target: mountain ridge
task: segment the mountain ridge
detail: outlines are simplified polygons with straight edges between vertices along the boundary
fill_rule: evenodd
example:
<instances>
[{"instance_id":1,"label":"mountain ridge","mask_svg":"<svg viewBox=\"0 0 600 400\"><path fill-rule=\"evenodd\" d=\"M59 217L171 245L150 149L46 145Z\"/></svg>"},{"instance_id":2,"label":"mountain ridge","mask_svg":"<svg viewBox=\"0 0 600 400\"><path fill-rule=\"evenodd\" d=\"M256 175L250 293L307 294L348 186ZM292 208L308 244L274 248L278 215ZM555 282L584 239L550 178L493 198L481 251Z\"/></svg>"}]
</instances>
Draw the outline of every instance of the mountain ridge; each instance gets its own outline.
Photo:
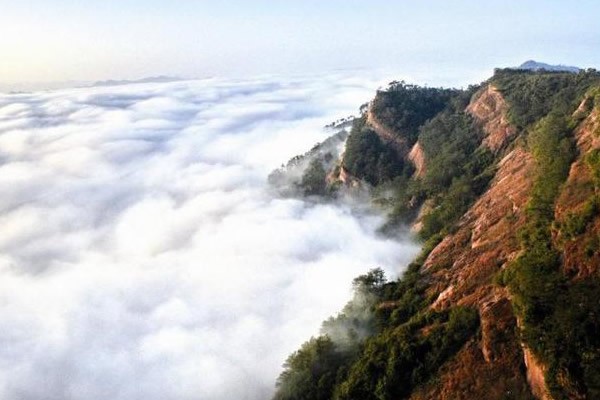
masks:
<instances>
[{"instance_id":1,"label":"mountain ridge","mask_svg":"<svg viewBox=\"0 0 600 400\"><path fill-rule=\"evenodd\" d=\"M381 90L356 121L346 141L345 152L327 176L342 191L348 178L340 176L344 170L356 184L371 187L376 203L388 206L389 220L383 231L391 232L403 223L412 224L425 249L399 281L375 281L368 275L361 280L371 282L358 288L372 297L370 337L344 347L324 334L331 360L345 360L333 366L313 343L292 354L279 381L275 399L373 399L536 398L540 399L593 398L600 395L600 344L594 333L600 329L600 279L600 200L600 74L593 69L577 72L512 69L497 69L491 79L463 91L421 88L394 81L387 90ZM407 151L419 145L422 171ZM334 321L346 327L349 316L342 312ZM329 363L316 374L311 367Z\"/></svg>"},{"instance_id":2,"label":"mountain ridge","mask_svg":"<svg viewBox=\"0 0 600 400\"><path fill-rule=\"evenodd\" d=\"M130 84L145 83L167 83L180 81L186 79L184 78L172 76L161 75L157 76L153 76L132 80L112 80L96 81L90 85L99 87L106 86L118 86Z\"/></svg>"}]
</instances>

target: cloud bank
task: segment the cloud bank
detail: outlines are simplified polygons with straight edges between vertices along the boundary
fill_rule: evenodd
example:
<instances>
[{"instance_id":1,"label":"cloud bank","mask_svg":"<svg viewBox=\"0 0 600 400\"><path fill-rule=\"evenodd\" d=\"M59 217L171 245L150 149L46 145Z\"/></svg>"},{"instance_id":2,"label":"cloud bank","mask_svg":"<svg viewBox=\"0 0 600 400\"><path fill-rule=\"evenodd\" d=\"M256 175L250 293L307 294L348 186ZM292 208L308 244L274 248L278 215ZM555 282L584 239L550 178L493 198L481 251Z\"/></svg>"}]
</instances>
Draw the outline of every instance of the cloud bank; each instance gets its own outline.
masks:
<instances>
[{"instance_id":1,"label":"cloud bank","mask_svg":"<svg viewBox=\"0 0 600 400\"><path fill-rule=\"evenodd\" d=\"M414 245L379 238L374 233L381 219L375 215L356 217L344 206L308 204L298 200L275 198L266 186L266 174L293 155L304 152L327 135L320 127L350 113L371 96L377 83L341 75L287 79L271 77L240 81L212 80L138 84L0 96L0 383L0 399L93 400L268 399L283 361L299 344L318 331L321 321L339 310L348 299L351 279L377 265L397 274L417 250Z\"/></svg>"}]
</instances>

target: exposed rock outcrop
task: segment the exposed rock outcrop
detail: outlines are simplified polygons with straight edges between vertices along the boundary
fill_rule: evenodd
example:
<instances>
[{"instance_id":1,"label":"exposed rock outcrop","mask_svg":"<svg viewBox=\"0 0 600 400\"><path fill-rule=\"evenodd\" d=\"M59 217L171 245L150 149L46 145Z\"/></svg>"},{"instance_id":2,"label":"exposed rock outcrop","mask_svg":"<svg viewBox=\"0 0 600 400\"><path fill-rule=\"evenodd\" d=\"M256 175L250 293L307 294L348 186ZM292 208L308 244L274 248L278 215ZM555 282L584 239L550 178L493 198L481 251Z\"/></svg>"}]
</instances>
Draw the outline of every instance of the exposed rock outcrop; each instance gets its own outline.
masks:
<instances>
[{"instance_id":1,"label":"exposed rock outcrop","mask_svg":"<svg viewBox=\"0 0 600 400\"><path fill-rule=\"evenodd\" d=\"M501 160L496 175L487 191L462 218L455 233L447 236L430 254L423 266L429 278L429 295L437 297L431 308L440 310L457 305L468 305L479 309L482 337L471 340L443 370L436 385L425 391L416 393L414 399L496 398L527 398L529 391L524 357L508 292L492 283L494 275L518 255L519 249L516 232L525 221L524 210L532 187L534 163L533 157L519 146Z\"/></svg>"},{"instance_id":2,"label":"exposed rock outcrop","mask_svg":"<svg viewBox=\"0 0 600 400\"><path fill-rule=\"evenodd\" d=\"M415 234L419 233L422 229L424 225L424 219L427 214L432 210L433 206L433 202L431 199L427 199L420 207L415 219L411 226L411 232L415 233Z\"/></svg>"},{"instance_id":3,"label":"exposed rock outcrop","mask_svg":"<svg viewBox=\"0 0 600 400\"><path fill-rule=\"evenodd\" d=\"M578 148L582 154L594 149L600 148L600 108L597 107L590 111L589 115L581 123L575 132L575 137ZM588 100L583 100L582 105L586 103Z\"/></svg>"},{"instance_id":4,"label":"exposed rock outcrop","mask_svg":"<svg viewBox=\"0 0 600 400\"><path fill-rule=\"evenodd\" d=\"M592 175L585 161L586 156L594 149L600 149L600 106L591 110L575 131L575 139L578 151L578 157L571 166L568 178L558 199L555 211L555 218L560 223L564 223L575 215L581 214L592 199L600 193L595 193ZM598 232L600 232L600 215L594 215L582 232L575 238L556 237L556 245L563 250L563 267L567 275L577 279L581 279L591 276L597 275L600 270L600 253L597 249L598 245ZM589 99L585 99L582 103L583 106Z\"/></svg>"},{"instance_id":5,"label":"exposed rock outcrop","mask_svg":"<svg viewBox=\"0 0 600 400\"><path fill-rule=\"evenodd\" d=\"M480 299L481 337L472 339L460 350L456 356L442 367L438 375L438 379L413 393L411 399L427 400L434 399L448 400L461 399L525 399L532 398L524 370L524 364L511 305L502 289L487 288L487 294Z\"/></svg>"},{"instance_id":6,"label":"exposed rock outcrop","mask_svg":"<svg viewBox=\"0 0 600 400\"><path fill-rule=\"evenodd\" d=\"M532 186L534 162L533 157L519 146L500 161L498 171L489 188L463 217L456 232L448 236L431 252L424 265L424 269L432 274L432 294L436 292L441 293L449 286L456 287L452 294L434 302L434 308L443 308L453 303L464 301L470 304L478 304L477 292L482 286L490 283L492 276L517 255L519 248L515 232L524 223L525 217L523 212Z\"/></svg>"},{"instance_id":7,"label":"exposed rock outcrop","mask_svg":"<svg viewBox=\"0 0 600 400\"><path fill-rule=\"evenodd\" d=\"M530 350L521 343L518 334L519 328L512 309L511 298L507 291L492 283L494 276L521 253L516 233L525 222L525 211L535 176L535 162L531 154L518 145L499 162L497 172L489 188L462 218L455 233L447 236L430 254L424 264L429 283L429 295L436 299L431 307L439 310L458 305L468 305L479 309L481 325L481 337L473 340L461 350L454 360L444 367L435 386L426 391L415 394L412 398L503 398L501 391L492 395L485 392L485 386L478 382L491 370L489 378L494 380L494 391L505 390L504 397L516 398L515 391L526 385L536 399L552 400L545 381L546 366L539 362ZM594 193L591 174L584 160L591 150L600 149L600 108L590 111L575 130L575 138L579 154L572 166L567 181L556 203L556 221L564 221L568 215L579 212ZM563 249L563 264L568 276L580 279L597 274L600 269L600 252L588 253L590 240L597 240L597 234L600 230L600 216L595 216L581 236L572 241L556 236L557 246ZM477 378L468 375L467 368L471 371L478 371ZM574 388L570 392L574 399L580 395ZM489 88L485 91L492 97L497 96ZM495 131L488 131L489 136ZM569 383L563 385L568 389Z\"/></svg>"},{"instance_id":8,"label":"exposed rock outcrop","mask_svg":"<svg viewBox=\"0 0 600 400\"><path fill-rule=\"evenodd\" d=\"M414 176L418 178L423 177L426 171L425 159L425 155L423 150L419 142L417 141L410 151L408 155L408 159L412 162L415 168L415 172Z\"/></svg>"},{"instance_id":9,"label":"exposed rock outcrop","mask_svg":"<svg viewBox=\"0 0 600 400\"><path fill-rule=\"evenodd\" d=\"M482 143L482 145L490 149L493 153L497 153L501 149L516 135L516 130L509 122L507 115L508 111L508 107L501 93L493 85L488 85L478 92L474 96L466 111L474 117L478 123L480 123L486 135Z\"/></svg>"},{"instance_id":10,"label":"exposed rock outcrop","mask_svg":"<svg viewBox=\"0 0 600 400\"><path fill-rule=\"evenodd\" d=\"M552 400L552 398L549 394L545 382L545 367L539 363L528 347L523 347L524 359L525 365L527 369L527 380L532 392L537 399L542 400Z\"/></svg>"},{"instance_id":11,"label":"exposed rock outcrop","mask_svg":"<svg viewBox=\"0 0 600 400\"><path fill-rule=\"evenodd\" d=\"M348 172L347 169L342 166L340 169L338 179L344 184L350 187L356 187L360 186L360 180L355 177Z\"/></svg>"}]
</instances>

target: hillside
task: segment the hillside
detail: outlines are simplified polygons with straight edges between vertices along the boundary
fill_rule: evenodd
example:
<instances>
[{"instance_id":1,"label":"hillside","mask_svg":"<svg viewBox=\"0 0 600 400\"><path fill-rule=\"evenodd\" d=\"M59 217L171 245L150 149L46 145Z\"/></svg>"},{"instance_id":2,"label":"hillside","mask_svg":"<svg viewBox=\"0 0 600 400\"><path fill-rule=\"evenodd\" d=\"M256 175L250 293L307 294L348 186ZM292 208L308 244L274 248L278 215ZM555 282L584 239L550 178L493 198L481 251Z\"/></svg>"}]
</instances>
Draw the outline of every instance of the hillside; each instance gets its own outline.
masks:
<instances>
[{"instance_id":1,"label":"hillside","mask_svg":"<svg viewBox=\"0 0 600 400\"><path fill-rule=\"evenodd\" d=\"M600 398L600 103L600 73L590 69L577 72L498 68L490 79L465 90L426 88L393 81L386 90L380 90L354 123L337 162L313 157L310 163L321 172L323 187L329 198L349 185L369 187L375 201L388 209L389 219L381 231L391 234L407 224L423 244L423 251L400 280L388 282L379 269L355 280L355 296L339 314L324 323L321 335L308 341L288 359L277 384L276 400L293 399L589 399Z\"/></svg>"}]
</instances>

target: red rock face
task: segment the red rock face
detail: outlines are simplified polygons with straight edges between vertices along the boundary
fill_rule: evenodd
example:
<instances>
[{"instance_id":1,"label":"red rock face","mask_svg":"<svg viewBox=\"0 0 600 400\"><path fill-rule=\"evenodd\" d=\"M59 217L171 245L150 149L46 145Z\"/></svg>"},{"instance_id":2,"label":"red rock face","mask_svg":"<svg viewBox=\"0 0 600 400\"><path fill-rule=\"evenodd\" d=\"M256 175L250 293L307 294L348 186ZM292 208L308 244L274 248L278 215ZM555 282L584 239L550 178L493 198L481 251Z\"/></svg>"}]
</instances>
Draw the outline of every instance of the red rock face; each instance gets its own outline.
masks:
<instances>
[{"instance_id":1,"label":"red rock face","mask_svg":"<svg viewBox=\"0 0 600 400\"><path fill-rule=\"evenodd\" d=\"M430 254L424 264L424 270L430 282L428 294L436 299L431 307L438 309L443 309L457 305L469 305L479 309L482 337L470 341L440 373L438 384L413 394L414 399L497 398L516 396L530 396L531 390L526 371L524 352L517 334L518 328L512 309L509 293L492 282L495 275L519 254L520 248L515 234L525 221L524 211L533 184L535 164L533 157L523 147L517 147L506 155L499 163L497 172L488 189L461 219L456 232L446 237ZM506 115L508 109L500 93L493 86L488 86L474 97L467 110L482 126L486 136L481 144L497 154L517 132L508 122Z\"/></svg>"},{"instance_id":2,"label":"red rock face","mask_svg":"<svg viewBox=\"0 0 600 400\"><path fill-rule=\"evenodd\" d=\"M510 295L507 290L492 283L494 276L518 256L520 249L516 234L525 221L525 210L535 177L535 162L531 154L522 147L517 146L500 161L496 175L487 190L461 219L455 232L445 237L426 259L423 270L429 284L428 295L435 299L431 307L440 310L459 305L468 305L478 309L481 323L481 336L473 339L448 363L439 372L436 383L420 389L412 395L413 399L502 398L515 398L531 396L542 400L550 399L544 378L545 368L521 342L518 336L519 326L513 312ZM577 213L595 193L591 173L585 162L586 154L595 149L600 149L600 107L588 112L575 131L575 138L579 152L556 204L556 220L561 222L571 213ZM574 279L583 279L600 272L600 252L586 255L586 244L600 233L600 217L596 216L587 227L585 232L574 240L564 240L556 230L554 244L563 251L565 273ZM482 124L487 137L484 143L492 150L503 149L512 135L510 127L504 126L505 106L498 92L489 86L473 100L468 109Z\"/></svg>"},{"instance_id":3,"label":"red rock face","mask_svg":"<svg viewBox=\"0 0 600 400\"><path fill-rule=\"evenodd\" d=\"M597 107L590 112L588 116L584 119L575 132L575 137L578 148L582 154L586 153L591 150L600 148L600 109ZM583 100L582 105L586 103L586 100Z\"/></svg>"},{"instance_id":4,"label":"red rock face","mask_svg":"<svg viewBox=\"0 0 600 400\"><path fill-rule=\"evenodd\" d=\"M550 400L553 398L548 393L545 382L545 367L539 363L535 357L529 349L524 348L524 358L527 371L527 380L535 397L541 400Z\"/></svg>"},{"instance_id":5,"label":"red rock face","mask_svg":"<svg viewBox=\"0 0 600 400\"><path fill-rule=\"evenodd\" d=\"M408 159L412 162L415 167L415 172L414 176L418 178L423 177L426 171L425 159L425 155L421 146L419 142L417 141L410 151L408 155Z\"/></svg>"},{"instance_id":6,"label":"red rock face","mask_svg":"<svg viewBox=\"0 0 600 400\"><path fill-rule=\"evenodd\" d=\"M411 395L411 399L441 399L445 400L464 399L506 399L517 398L526 399L531 398L531 392L524 372L525 366L521 348L518 337L515 333L516 322L512 310L512 306L506 297L504 289L497 288L487 290L487 295L481 298L480 314L481 318L481 338L475 338L471 340L448 362L440 370L434 382L419 389Z\"/></svg>"},{"instance_id":7,"label":"red rock face","mask_svg":"<svg viewBox=\"0 0 600 400\"><path fill-rule=\"evenodd\" d=\"M361 183L360 182L357 178L352 175L342 166L340 169L339 175L338 179L345 185L351 187L359 187Z\"/></svg>"},{"instance_id":8,"label":"red rock face","mask_svg":"<svg viewBox=\"0 0 600 400\"><path fill-rule=\"evenodd\" d=\"M516 130L509 122L507 117L508 107L500 92L491 85L488 86L476 94L466 111L477 120L481 124L486 135L482 143L482 145L490 149L493 153L497 153L501 149L508 143L510 139L516 135Z\"/></svg>"},{"instance_id":9,"label":"red rock face","mask_svg":"<svg viewBox=\"0 0 600 400\"><path fill-rule=\"evenodd\" d=\"M424 265L424 269L432 274L432 295L436 292L441 294L432 307L442 309L459 302L477 304L477 297L470 299L482 286L490 284L492 276L518 255L519 247L515 233L524 222L525 217L523 212L528 199L533 180L534 161L531 155L521 148L516 148L500 161L497 173L489 188L463 217L459 223L456 233L449 235L431 252ZM451 293L446 290L450 287L454 288Z\"/></svg>"},{"instance_id":10,"label":"red rock face","mask_svg":"<svg viewBox=\"0 0 600 400\"><path fill-rule=\"evenodd\" d=\"M535 163L533 158L523 147L516 147L499 162L497 172L488 189L459 221L456 232L445 237L442 241L430 254L424 264L424 269L430 276L430 296L436 296L432 308L443 309L458 304L471 305L479 308L482 318L489 314L485 311L493 304L508 301L508 293L492 284L493 276L516 257L520 249L515 232L525 223L524 211L533 184ZM476 97L469 107L483 121L491 121L499 118L498 106L505 107L500 95L494 88L488 88ZM488 346L482 345L485 351L484 359L491 361L493 350ZM483 125L488 138L494 135L494 131L488 131L491 125Z\"/></svg>"},{"instance_id":11,"label":"red rock face","mask_svg":"<svg viewBox=\"0 0 600 400\"><path fill-rule=\"evenodd\" d=\"M431 307L440 310L459 305L468 305L478 309L481 323L481 336L473 339L440 371L436 384L422 389L413 394L413 399L527 398L531 392L526 371L524 353L519 339L516 320L507 290L492 283L494 275L517 256L520 250L516 235L517 230L525 221L524 209L530 194L534 176L534 159L524 148L517 147L500 161L496 175L489 188L462 218L455 233L447 236L430 254L424 264L424 271L430 284L428 294L436 299Z\"/></svg>"},{"instance_id":12,"label":"red rock face","mask_svg":"<svg viewBox=\"0 0 600 400\"><path fill-rule=\"evenodd\" d=\"M600 108L596 108L581 122L575 133L575 138L579 154L574 163L572 164L568 178L558 199L555 211L555 218L559 223L563 223L573 214L581 213L586 204L592 196L597 195L594 190L591 173L585 162L586 154L595 149L600 149ZM598 239L598 232L600 232L600 217L596 216L581 235L571 239L555 235L555 245L563 250L563 267L567 276L577 279L583 279L596 275L600 272L600 252L596 251L590 252L591 244ZM586 103L586 98L576 113Z\"/></svg>"},{"instance_id":13,"label":"red rock face","mask_svg":"<svg viewBox=\"0 0 600 400\"><path fill-rule=\"evenodd\" d=\"M518 328L508 291L492 283L494 276L519 254L520 248L516 234L525 221L525 208L529 198L535 174L535 160L523 147L516 147L499 162L497 172L488 189L461 219L456 232L445 237L424 262L424 270L430 282L428 294L436 299L431 307L440 310L459 305L468 305L479 309L481 325L481 337L472 339L440 372L438 383L413 394L414 399L497 398L527 398L533 393L543 399L546 392L543 377L539 381L539 366L531 356L527 359L518 335ZM467 110L482 126L486 136L481 144L495 153L500 152L516 134L516 129L511 127L506 116L508 109L500 93L493 86L488 86L474 97Z\"/></svg>"}]
</instances>

